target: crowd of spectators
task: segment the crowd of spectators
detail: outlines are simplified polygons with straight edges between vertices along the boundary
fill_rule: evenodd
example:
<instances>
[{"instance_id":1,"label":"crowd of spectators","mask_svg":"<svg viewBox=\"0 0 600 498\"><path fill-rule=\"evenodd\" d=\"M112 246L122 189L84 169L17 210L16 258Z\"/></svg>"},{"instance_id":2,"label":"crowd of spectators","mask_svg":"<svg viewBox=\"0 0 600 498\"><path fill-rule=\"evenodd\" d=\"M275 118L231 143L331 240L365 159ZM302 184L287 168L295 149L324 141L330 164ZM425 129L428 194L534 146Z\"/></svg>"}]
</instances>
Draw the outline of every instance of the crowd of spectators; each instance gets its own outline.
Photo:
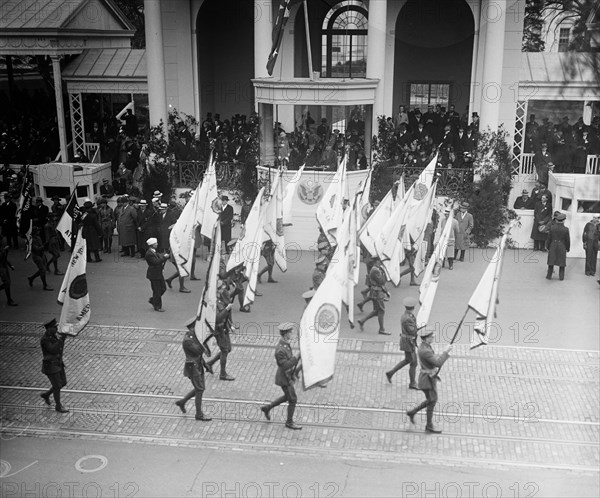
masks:
<instances>
[{"instance_id":1,"label":"crowd of spectators","mask_svg":"<svg viewBox=\"0 0 600 498\"><path fill-rule=\"evenodd\" d=\"M531 114L525 127L524 152L535 154L534 163L538 177L543 183L547 184L549 170L558 173L585 173L587 156L600 154L600 117L595 117L590 125L585 125L581 116L574 125L570 123L567 115L559 122L553 123L545 116L541 124L537 122L535 114Z\"/></svg>"},{"instance_id":2,"label":"crowd of spectators","mask_svg":"<svg viewBox=\"0 0 600 498\"><path fill-rule=\"evenodd\" d=\"M41 90L31 92L26 89L15 88L10 97L4 92L0 91L0 142L0 164L37 164L47 162L54 159L59 148L58 141L58 130L55 117L56 113L53 100L48 98Z\"/></svg>"}]
</instances>

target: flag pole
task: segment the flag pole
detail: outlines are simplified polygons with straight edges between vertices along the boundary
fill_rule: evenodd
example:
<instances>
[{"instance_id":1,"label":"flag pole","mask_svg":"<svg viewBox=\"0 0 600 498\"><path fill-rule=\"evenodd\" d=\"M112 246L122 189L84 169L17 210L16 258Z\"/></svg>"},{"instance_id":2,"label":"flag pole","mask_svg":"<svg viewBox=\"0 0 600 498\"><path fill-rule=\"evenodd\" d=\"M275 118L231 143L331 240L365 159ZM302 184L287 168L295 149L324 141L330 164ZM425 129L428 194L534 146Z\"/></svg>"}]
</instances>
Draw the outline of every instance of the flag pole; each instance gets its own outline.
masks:
<instances>
[{"instance_id":1,"label":"flag pole","mask_svg":"<svg viewBox=\"0 0 600 498\"><path fill-rule=\"evenodd\" d=\"M311 81L314 80L313 73L313 66L311 45L310 40L310 36L308 15L307 0L303 0L304 10L304 15L306 36L307 50L308 57L309 77Z\"/></svg>"},{"instance_id":2,"label":"flag pole","mask_svg":"<svg viewBox=\"0 0 600 498\"><path fill-rule=\"evenodd\" d=\"M453 344L457 338L459 332L462 326L467 314L469 310L469 308L467 307L460 321L457 326L456 330L450 342L450 344Z\"/></svg>"}]
</instances>

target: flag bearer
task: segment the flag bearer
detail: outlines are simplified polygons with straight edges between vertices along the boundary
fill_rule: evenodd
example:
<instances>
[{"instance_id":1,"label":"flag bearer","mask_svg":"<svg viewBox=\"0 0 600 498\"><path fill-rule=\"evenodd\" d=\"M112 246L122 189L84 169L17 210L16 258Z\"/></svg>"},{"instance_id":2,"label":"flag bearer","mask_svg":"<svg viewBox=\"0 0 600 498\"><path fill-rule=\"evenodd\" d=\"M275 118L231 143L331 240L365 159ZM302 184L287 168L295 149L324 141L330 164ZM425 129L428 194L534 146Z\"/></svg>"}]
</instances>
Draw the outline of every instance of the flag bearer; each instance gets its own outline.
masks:
<instances>
[{"instance_id":1,"label":"flag bearer","mask_svg":"<svg viewBox=\"0 0 600 498\"><path fill-rule=\"evenodd\" d=\"M406 413L413 425L415 414L425 408L427 409L427 421L425 431L430 433L439 434L443 431L436 429L433 425L433 417L434 409L438 399L437 393L438 371L448 358L453 347L450 343L441 355L436 355L431 345L434 339L434 333L424 328L419 332L422 341L418 351L418 356L421 369L418 382L418 388L424 391L427 400Z\"/></svg>"},{"instance_id":2,"label":"flag bearer","mask_svg":"<svg viewBox=\"0 0 600 498\"><path fill-rule=\"evenodd\" d=\"M392 369L385 374L389 383L391 383L393 375L399 370L409 364L409 380L410 378L409 388L418 390L419 388L415 380L416 369L417 365L417 329L416 318L413 313L414 309L417 304L417 300L412 297L408 297L403 300L405 311L401 318L400 350L404 352L405 358Z\"/></svg>"}]
</instances>

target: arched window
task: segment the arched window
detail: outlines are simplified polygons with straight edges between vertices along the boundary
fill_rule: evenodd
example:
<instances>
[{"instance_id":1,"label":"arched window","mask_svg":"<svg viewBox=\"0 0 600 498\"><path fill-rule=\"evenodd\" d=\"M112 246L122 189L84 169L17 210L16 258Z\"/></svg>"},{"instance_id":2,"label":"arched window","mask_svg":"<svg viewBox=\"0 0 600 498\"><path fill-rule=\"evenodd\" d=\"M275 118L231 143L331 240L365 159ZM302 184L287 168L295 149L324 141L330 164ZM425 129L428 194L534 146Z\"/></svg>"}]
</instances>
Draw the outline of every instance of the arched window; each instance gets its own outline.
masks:
<instances>
[{"instance_id":1,"label":"arched window","mask_svg":"<svg viewBox=\"0 0 600 498\"><path fill-rule=\"evenodd\" d=\"M322 28L322 76L333 78L357 78L366 76L368 13L362 1L356 0L344 0L333 7L325 17Z\"/></svg>"}]
</instances>

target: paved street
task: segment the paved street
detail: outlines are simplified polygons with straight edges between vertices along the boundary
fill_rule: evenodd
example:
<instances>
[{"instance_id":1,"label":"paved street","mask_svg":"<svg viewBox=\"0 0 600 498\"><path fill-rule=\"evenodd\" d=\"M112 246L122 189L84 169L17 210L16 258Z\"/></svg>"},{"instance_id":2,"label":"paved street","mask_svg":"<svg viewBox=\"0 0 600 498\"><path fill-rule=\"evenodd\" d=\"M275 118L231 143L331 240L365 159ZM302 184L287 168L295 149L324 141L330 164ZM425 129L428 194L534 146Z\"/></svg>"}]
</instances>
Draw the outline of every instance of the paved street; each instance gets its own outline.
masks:
<instances>
[{"instance_id":1,"label":"paved street","mask_svg":"<svg viewBox=\"0 0 600 498\"><path fill-rule=\"evenodd\" d=\"M272 423L264 421L258 405L279 395L274 379L273 347L279 337L274 325L283 320L299 320L303 306L300 294L309 286L313 254L303 253L284 275L276 274L279 284L263 284L251 314L234 314L240 326L229 362L236 381L228 384L208 375L204 410L214 418L210 423L195 422L193 409L183 416L172 402L189 389L189 381L181 376L183 358L180 342L183 321L194 313L204 280L205 264L199 266L200 282L189 282L191 295L169 290L165 297L165 313L156 313L145 303L149 291L144 260L120 259L87 265L93 322L75 339L68 339L65 356L69 382L63 399L72 412L60 416L38 397L48 380L40 372L40 322L59 313L55 294L27 286L25 277L33 264L13 256L16 308L0 307L0 407L2 411L2 496L23 496L35 488L35 496L70 496L594 496L598 495L600 396L598 283L583 274L582 260L570 261L565 282L546 281L543 254L507 251L498 310L499 335L492 345L469 352L467 326L443 373L436 422L445 432L438 437L424 434L424 418L418 417L413 427L403 412L422 400L422 392L408 390L407 372L402 370L389 385L382 373L398 361L397 338L402 298L418 292L404 283L392 292L385 323L392 337L376 335L377 323L368 322L364 334L344 324L338 349L336 377L326 388L299 393L298 421L305 429L297 432L284 429L284 408L275 409ZM472 251L472 260L443 273L432 321L438 323L442 342L451 335L485 266L485 252ZM50 277L57 292L60 277Z\"/></svg>"}]
</instances>

